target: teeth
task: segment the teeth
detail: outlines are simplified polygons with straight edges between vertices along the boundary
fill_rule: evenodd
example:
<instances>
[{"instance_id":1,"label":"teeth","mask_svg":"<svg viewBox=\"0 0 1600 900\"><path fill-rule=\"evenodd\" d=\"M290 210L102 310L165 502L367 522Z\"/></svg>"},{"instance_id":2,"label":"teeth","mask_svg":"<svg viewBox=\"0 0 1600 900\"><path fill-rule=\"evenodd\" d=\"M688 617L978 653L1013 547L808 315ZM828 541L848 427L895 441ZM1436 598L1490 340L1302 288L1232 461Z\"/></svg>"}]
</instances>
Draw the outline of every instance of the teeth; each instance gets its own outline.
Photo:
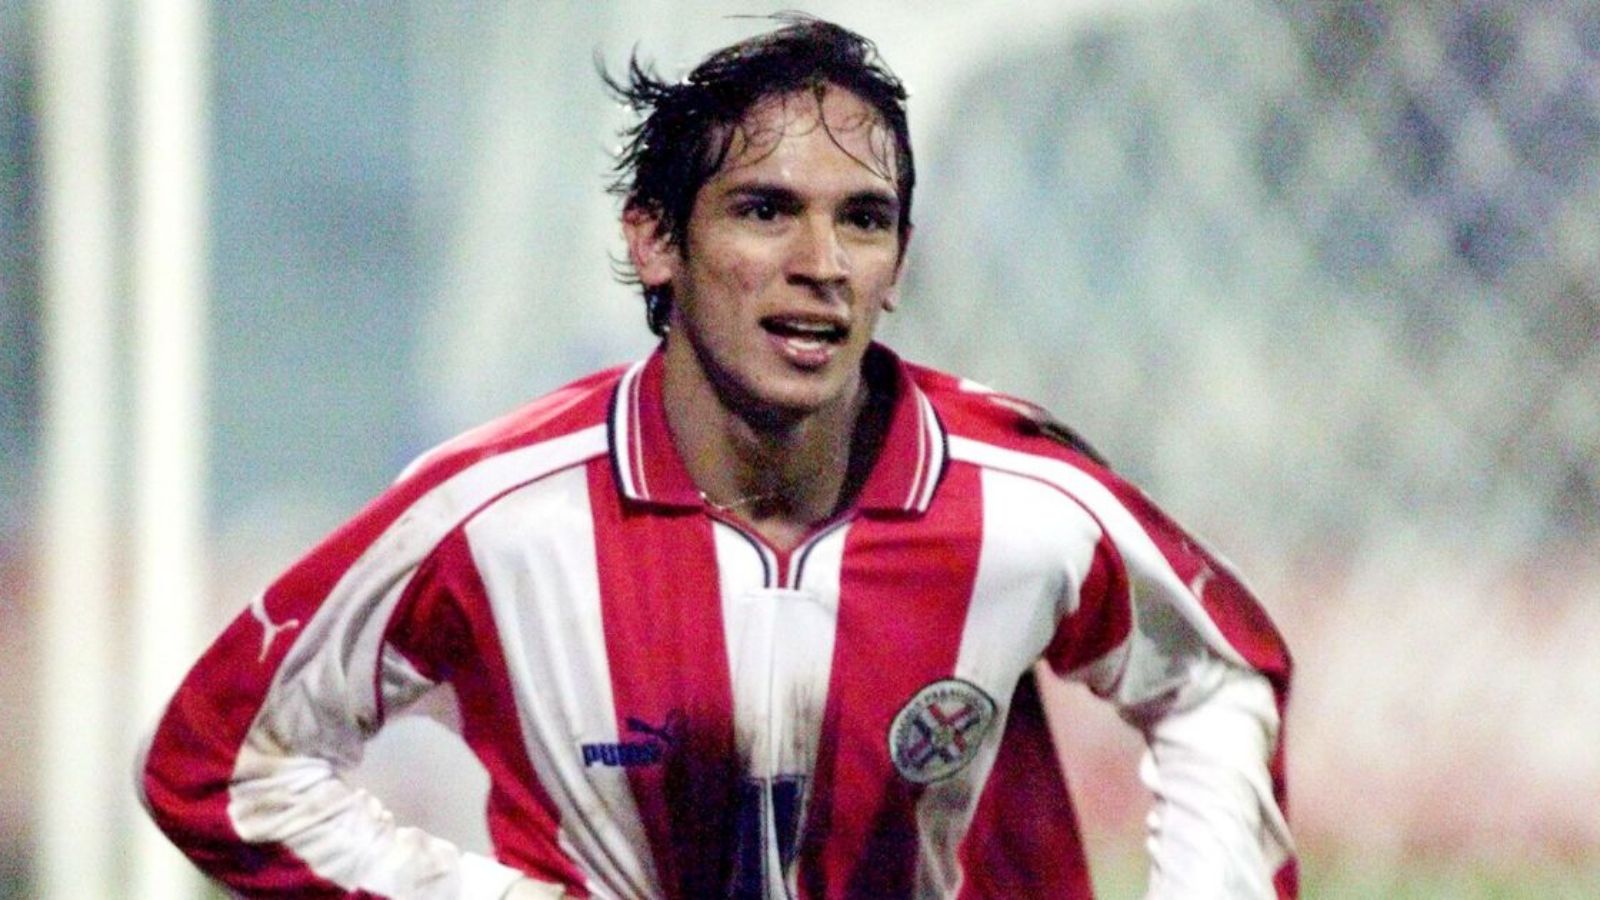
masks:
<instances>
[{"instance_id":1,"label":"teeth","mask_svg":"<svg viewBox=\"0 0 1600 900\"><path fill-rule=\"evenodd\" d=\"M842 337L844 332L842 327L833 323L783 319L769 320L767 327L787 337L801 337L831 340Z\"/></svg>"}]
</instances>

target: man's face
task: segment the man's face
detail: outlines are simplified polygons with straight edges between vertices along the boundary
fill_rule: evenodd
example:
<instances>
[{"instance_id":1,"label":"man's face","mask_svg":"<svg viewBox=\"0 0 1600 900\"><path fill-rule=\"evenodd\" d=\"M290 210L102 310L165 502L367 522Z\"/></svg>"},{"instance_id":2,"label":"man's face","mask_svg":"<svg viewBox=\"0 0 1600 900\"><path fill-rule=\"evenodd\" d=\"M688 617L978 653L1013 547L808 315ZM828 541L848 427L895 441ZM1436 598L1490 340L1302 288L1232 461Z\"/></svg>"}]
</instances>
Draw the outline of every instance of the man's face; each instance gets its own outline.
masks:
<instances>
[{"instance_id":1,"label":"man's face","mask_svg":"<svg viewBox=\"0 0 1600 900\"><path fill-rule=\"evenodd\" d=\"M686 247L666 249L639 273L646 285L670 283L675 298L667 341L669 365L696 365L735 412L760 416L800 416L853 398L860 384L861 361L882 311L892 307L902 256L897 230L899 215L892 136L873 109L847 90L829 87L820 99L810 91L768 98L752 108L735 135L726 164L700 188L687 224Z\"/></svg>"}]
</instances>

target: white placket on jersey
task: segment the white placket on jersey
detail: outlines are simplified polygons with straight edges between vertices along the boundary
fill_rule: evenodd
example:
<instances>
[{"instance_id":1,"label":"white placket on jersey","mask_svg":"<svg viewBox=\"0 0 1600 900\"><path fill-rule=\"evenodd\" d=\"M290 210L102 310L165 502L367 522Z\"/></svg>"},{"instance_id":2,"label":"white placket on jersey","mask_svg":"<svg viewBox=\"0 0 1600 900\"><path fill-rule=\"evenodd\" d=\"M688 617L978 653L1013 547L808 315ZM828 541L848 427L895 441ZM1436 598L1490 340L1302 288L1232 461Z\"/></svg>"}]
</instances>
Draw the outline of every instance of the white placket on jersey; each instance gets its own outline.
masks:
<instances>
[{"instance_id":1,"label":"white placket on jersey","mask_svg":"<svg viewBox=\"0 0 1600 900\"><path fill-rule=\"evenodd\" d=\"M736 747L747 773L741 788L733 896L791 897L796 895L796 866L807 793L815 765L831 672L839 603L839 577L848 524L842 523L819 534L793 552L788 576L780 584L778 559L769 547L731 524L717 520L714 527L732 689Z\"/></svg>"}]
</instances>

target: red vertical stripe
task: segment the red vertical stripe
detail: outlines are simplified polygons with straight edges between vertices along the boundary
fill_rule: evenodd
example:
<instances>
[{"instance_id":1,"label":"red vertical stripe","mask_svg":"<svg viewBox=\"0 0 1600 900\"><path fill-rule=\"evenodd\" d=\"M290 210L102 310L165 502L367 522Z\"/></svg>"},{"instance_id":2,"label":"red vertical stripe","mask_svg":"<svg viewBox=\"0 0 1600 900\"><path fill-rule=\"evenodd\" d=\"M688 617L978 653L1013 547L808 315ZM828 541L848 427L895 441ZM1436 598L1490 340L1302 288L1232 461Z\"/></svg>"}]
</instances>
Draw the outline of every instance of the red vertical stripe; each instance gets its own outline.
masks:
<instances>
[{"instance_id":1,"label":"red vertical stripe","mask_svg":"<svg viewBox=\"0 0 1600 900\"><path fill-rule=\"evenodd\" d=\"M1055 752L1037 685L1031 673L1021 680L1011 702L1003 743L962 848L961 858L965 875L960 895L963 900L1046 897L1062 900L1092 900L1094 894L1073 804Z\"/></svg>"},{"instance_id":2,"label":"red vertical stripe","mask_svg":"<svg viewBox=\"0 0 1600 900\"><path fill-rule=\"evenodd\" d=\"M800 887L805 898L902 897L912 893L917 858L915 808L924 788L902 779L889 760L889 728L896 713L925 685L953 675L974 583L981 540L981 488L976 468L952 467L932 508L921 519L863 517L852 526L844 551L835 653L800 864Z\"/></svg>"},{"instance_id":3,"label":"red vertical stripe","mask_svg":"<svg viewBox=\"0 0 1600 900\"><path fill-rule=\"evenodd\" d=\"M462 717L462 735L490 775L487 817L488 830L500 860L545 880L564 883L572 891L583 891L584 876L559 845L559 813L533 769L516 716L518 709L503 649L487 594L462 530L451 533L416 574L407 592L388 638L430 677L448 679L456 690Z\"/></svg>"},{"instance_id":4,"label":"red vertical stripe","mask_svg":"<svg viewBox=\"0 0 1600 900\"><path fill-rule=\"evenodd\" d=\"M604 630L621 741L658 742L665 751L660 764L630 766L628 773L665 891L672 897L697 898L725 895L732 862L733 817L741 769L735 756L732 697L711 521L697 510L667 515L639 509L621 498L610 467L601 459L588 467ZM666 731L666 740L650 733Z\"/></svg>"}]
</instances>

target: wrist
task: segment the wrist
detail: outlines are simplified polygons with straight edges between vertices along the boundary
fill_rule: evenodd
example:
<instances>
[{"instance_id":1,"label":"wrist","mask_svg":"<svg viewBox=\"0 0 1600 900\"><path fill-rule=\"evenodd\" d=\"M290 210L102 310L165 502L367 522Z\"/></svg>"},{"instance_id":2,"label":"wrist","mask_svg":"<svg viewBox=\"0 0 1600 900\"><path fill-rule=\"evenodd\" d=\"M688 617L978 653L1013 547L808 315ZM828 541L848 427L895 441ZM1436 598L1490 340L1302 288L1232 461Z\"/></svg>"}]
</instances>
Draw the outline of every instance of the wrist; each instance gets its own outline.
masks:
<instances>
[{"instance_id":1,"label":"wrist","mask_svg":"<svg viewBox=\"0 0 1600 900\"><path fill-rule=\"evenodd\" d=\"M539 881L524 877L514 882L503 896L503 900L562 900L568 896L561 885Z\"/></svg>"}]
</instances>

